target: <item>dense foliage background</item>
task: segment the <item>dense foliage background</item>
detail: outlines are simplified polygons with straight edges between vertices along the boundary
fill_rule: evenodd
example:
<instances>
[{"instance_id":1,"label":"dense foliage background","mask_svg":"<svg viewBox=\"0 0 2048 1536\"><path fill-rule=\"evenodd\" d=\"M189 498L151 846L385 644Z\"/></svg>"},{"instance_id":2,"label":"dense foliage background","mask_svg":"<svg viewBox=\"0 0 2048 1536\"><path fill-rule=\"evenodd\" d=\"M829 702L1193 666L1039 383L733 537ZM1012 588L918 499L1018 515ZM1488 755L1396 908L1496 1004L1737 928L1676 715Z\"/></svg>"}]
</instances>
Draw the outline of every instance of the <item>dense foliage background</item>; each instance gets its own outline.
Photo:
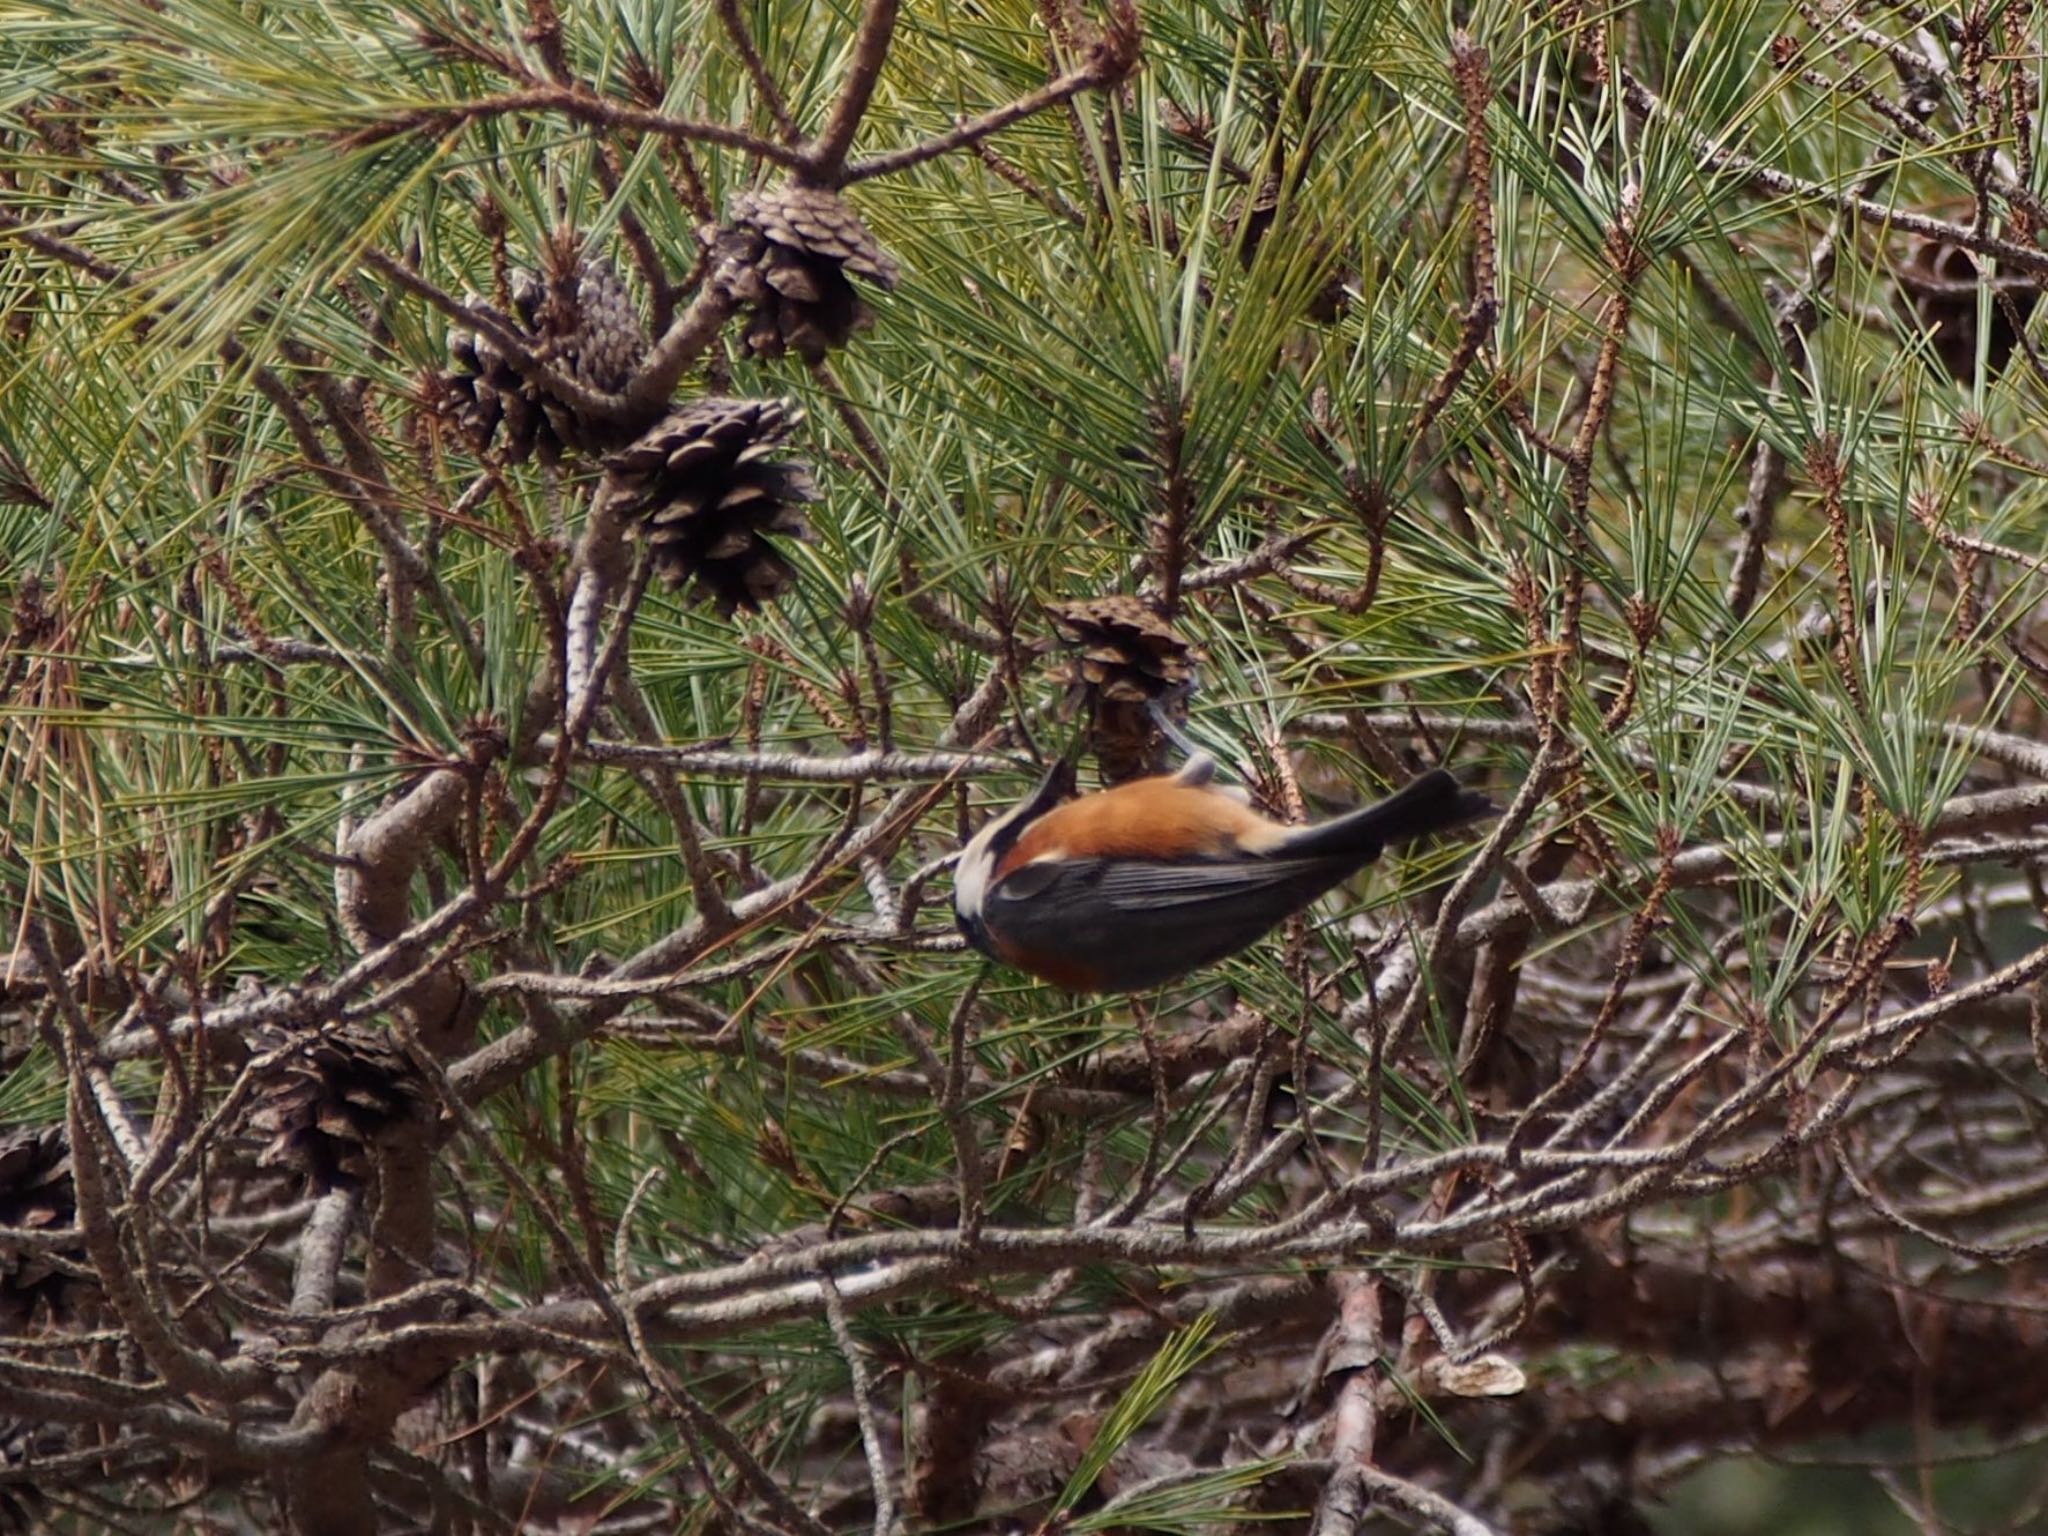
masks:
<instances>
[{"instance_id":1,"label":"dense foliage background","mask_svg":"<svg viewBox=\"0 0 2048 1536\"><path fill-rule=\"evenodd\" d=\"M2029 4L1493 3L776 0L0 2L0 743L7 791L0 829L0 1524L71 1531L1314 1530L1945 1529L2042 1518L2044 1128L2043 550L2041 24ZM1150 696L1276 815L1320 817L1446 760L1502 803L1496 822L1391 860L1239 959L1147 998L1075 999L980 963L952 932L943 859L1070 746L1113 774L1170 756L1139 705ZM1700 1468L1751 1454L1838 1472L1701 1481Z\"/></svg>"}]
</instances>

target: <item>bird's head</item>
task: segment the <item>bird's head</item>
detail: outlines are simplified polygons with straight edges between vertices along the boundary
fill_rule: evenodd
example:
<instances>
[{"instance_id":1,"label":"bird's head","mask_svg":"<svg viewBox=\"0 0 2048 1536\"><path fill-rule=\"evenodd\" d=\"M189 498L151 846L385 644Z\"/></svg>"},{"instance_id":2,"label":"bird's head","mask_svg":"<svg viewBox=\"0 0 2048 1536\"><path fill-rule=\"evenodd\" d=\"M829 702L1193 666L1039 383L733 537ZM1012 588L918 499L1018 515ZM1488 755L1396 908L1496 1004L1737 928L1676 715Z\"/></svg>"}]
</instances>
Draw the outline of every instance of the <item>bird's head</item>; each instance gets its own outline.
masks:
<instances>
[{"instance_id":1,"label":"bird's head","mask_svg":"<svg viewBox=\"0 0 2048 1536\"><path fill-rule=\"evenodd\" d=\"M986 821L964 847L954 866L954 906L957 924L968 941L984 953L993 953L982 919L986 898L1004 856L1030 825L1071 797L1077 787L1073 763L1063 757L1049 768L1034 791L1009 810Z\"/></svg>"}]
</instances>

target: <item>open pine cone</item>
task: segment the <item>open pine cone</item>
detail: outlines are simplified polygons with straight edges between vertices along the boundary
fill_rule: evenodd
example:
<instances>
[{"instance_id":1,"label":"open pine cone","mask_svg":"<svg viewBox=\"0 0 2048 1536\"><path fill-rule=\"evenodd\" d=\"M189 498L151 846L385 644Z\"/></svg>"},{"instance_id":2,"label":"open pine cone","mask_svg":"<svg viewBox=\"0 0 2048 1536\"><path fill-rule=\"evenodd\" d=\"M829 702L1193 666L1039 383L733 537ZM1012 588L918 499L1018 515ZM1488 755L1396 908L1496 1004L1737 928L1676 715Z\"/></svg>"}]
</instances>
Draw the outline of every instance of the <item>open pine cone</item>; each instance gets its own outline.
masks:
<instances>
[{"instance_id":1,"label":"open pine cone","mask_svg":"<svg viewBox=\"0 0 2048 1536\"><path fill-rule=\"evenodd\" d=\"M1987 287L1993 290L1984 349L1987 373L1994 377L2004 370L2016 345L2018 335L1997 295L2008 297L2019 320L2024 324L2040 295L2040 283L2025 275L1986 276L1975 255L1958 245L1921 238L1914 241L1896 279L1918 325L1931 332L1932 347L1949 374L1965 382L1974 376L1978 351L1979 293Z\"/></svg>"},{"instance_id":2,"label":"open pine cone","mask_svg":"<svg viewBox=\"0 0 2048 1536\"><path fill-rule=\"evenodd\" d=\"M872 322L872 313L854 288L850 275L890 291L901 277L897 263L883 251L850 206L836 193L822 188L788 187L740 194L733 201L728 225L715 233L712 284L749 309L743 340L748 353L773 359L791 351L813 365Z\"/></svg>"},{"instance_id":3,"label":"open pine cone","mask_svg":"<svg viewBox=\"0 0 2048 1536\"><path fill-rule=\"evenodd\" d=\"M643 327L623 280L609 262L570 255L549 264L555 269L546 279L522 270L511 279L512 317L538 357L591 390L613 394L623 388L648 348ZM586 421L579 412L529 379L485 337L465 329L450 334L449 347L454 369L439 379L447 409L481 453L490 446L502 425L507 459L516 464L536 455L552 465L568 450L596 451L615 444L620 434L614 423Z\"/></svg>"},{"instance_id":4,"label":"open pine cone","mask_svg":"<svg viewBox=\"0 0 2048 1536\"><path fill-rule=\"evenodd\" d=\"M633 443L605 460L613 479L617 511L636 522L650 546L655 568L672 587L688 582L729 616L737 608L758 609L782 594L795 574L770 536L805 539L810 529L800 505L820 499L807 465L769 456L801 419L801 412L788 400L713 398L700 399L675 410Z\"/></svg>"},{"instance_id":5,"label":"open pine cone","mask_svg":"<svg viewBox=\"0 0 2048 1536\"><path fill-rule=\"evenodd\" d=\"M1044 605L1070 655L1055 667L1054 675L1068 684L1067 706L1088 708L1091 741L1105 785L1166 770L1171 745L1154 714L1155 709L1177 723L1184 720L1198 653L1140 599L1119 594Z\"/></svg>"},{"instance_id":6,"label":"open pine cone","mask_svg":"<svg viewBox=\"0 0 2048 1536\"><path fill-rule=\"evenodd\" d=\"M414 1065L396 1042L379 1032L349 1025L306 1032L268 1029L259 1041L268 1053L260 1064L259 1102L250 1115L250 1126L270 1138L258 1160L265 1165L297 1169L320 1188L364 1180L369 1172L369 1149L375 1141L405 1124L425 1118L428 1097Z\"/></svg>"}]
</instances>

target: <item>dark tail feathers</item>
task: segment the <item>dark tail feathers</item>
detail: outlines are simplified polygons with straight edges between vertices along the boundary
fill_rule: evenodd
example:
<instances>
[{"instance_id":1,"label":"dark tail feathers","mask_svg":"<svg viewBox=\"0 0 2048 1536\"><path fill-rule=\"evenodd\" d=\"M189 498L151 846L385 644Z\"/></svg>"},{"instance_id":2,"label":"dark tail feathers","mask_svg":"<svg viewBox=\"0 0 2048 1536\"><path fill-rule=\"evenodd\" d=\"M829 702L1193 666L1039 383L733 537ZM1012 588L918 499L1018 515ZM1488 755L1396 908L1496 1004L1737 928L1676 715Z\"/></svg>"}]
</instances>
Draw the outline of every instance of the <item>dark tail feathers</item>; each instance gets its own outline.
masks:
<instances>
[{"instance_id":1,"label":"dark tail feathers","mask_svg":"<svg viewBox=\"0 0 2048 1536\"><path fill-rule=\"evenodd\" d=\"M1282 852L1286 858L1347 856L1365 863L1387 848L1496 814L1499 808L1483 793L1465 788L1451 772L1440 768L1428 771L1380 801L1317 826L1303 829L1288 840Z\"/></svg>"}]
</instances>

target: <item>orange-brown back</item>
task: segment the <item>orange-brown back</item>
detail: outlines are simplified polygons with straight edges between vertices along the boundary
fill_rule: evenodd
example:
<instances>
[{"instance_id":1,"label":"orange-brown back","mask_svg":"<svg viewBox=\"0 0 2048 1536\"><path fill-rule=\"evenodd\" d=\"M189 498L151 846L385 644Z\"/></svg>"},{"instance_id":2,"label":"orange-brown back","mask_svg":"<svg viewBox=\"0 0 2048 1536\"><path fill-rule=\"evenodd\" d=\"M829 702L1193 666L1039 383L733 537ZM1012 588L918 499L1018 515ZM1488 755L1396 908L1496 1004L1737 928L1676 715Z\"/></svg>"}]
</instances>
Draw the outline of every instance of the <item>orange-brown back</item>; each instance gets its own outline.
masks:
<instances>
[{"instance_id":1,"label":"orange-brown back","mask_svg":"<svg viewBox=\"0 0 2048 1536\"><path fill-rule=\"evenodd\" d=\"M1000 863L998 874L1047 856L1166 859L1223 856L1235 852L1266 852L1286 837L1287 829L1265 818L1229 794L1208 787L1191 785L1171 775L1135 781L1070 801L1030 824Z\"/></svg>"}]
</instances>

